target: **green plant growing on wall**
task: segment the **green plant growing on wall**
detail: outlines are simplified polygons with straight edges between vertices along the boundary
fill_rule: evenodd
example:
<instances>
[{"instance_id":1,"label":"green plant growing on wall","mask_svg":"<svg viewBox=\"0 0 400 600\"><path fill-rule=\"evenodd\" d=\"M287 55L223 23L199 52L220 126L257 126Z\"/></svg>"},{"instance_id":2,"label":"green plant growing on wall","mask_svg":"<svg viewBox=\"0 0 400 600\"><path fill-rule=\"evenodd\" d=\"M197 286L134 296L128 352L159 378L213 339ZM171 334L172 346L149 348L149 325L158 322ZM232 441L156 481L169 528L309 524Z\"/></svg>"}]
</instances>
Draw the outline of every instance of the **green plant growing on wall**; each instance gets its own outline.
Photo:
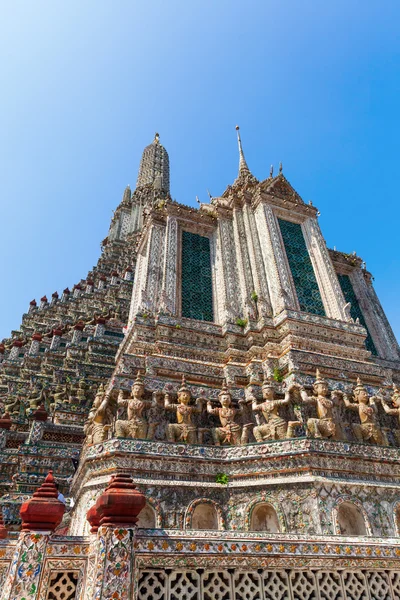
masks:
<instances>
[{"instance_id":1,"label":"green plant growing on wall","mask_svg":"<svg viewBox=\"0 0 400 600\"><path fill-rule=\"evenodd\" d=\"M258 300L258 295L254 290L251 294L251 299L255 302L259 301Z\"/></svg>"},{"instance_id":2,"label":"green plant growing on wall","mask_svg":"<svg viewBox=\"0 0 400 600\"><path fill-rule=\"evenodd\" d=\"M236 325L238 325L240 327L245 328L248 322L248 320L240 317L239 316L236 320Z\"/></svg>"},{"instance_id":3,"label":"green plant growing on wall","mask_svg":"<svg viewBox=\"0 0 400 600\"><path fill-rule=\"evenodd\" d=\"M229 481L229 477L227 474L223 473L218 473L216 476L216 483L221 483L219 484L227 485Z\"/></svg>"},{"instance_id":4,"label":"green plant growing on wall","mask_svg":"<svg viewBox=\"0 0 400 600\"><path fill-rule=\"evenodd\" d=\"M278 382L282 382L283 381L283 377L279 368L277 367L275 367L273 372L273 376L274 380Z\"/></svg>"}]
</instances>

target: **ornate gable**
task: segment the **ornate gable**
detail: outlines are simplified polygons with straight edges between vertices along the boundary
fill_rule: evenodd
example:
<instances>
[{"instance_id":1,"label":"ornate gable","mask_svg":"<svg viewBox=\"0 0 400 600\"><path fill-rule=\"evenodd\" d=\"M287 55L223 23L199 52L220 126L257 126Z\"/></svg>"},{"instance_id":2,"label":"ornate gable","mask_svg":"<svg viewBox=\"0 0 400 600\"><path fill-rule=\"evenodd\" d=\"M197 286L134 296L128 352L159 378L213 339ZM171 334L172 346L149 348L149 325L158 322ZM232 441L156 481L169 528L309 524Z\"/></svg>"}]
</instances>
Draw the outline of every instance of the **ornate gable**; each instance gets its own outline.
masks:
<instances>
[{"instance_id":1,"label":"ornate gable","mask_svg":"<svg viewBox=\"0 0 400 600\"><path fill-rule=\"evenodd\" d=\"M299 203L304 204L304 202L300 196L287 180L281 172L279 175L274 178L269 178L265 180L261 183L261 188L265 191L274 196L285 200Z\"/></svg>"}]
</instances>

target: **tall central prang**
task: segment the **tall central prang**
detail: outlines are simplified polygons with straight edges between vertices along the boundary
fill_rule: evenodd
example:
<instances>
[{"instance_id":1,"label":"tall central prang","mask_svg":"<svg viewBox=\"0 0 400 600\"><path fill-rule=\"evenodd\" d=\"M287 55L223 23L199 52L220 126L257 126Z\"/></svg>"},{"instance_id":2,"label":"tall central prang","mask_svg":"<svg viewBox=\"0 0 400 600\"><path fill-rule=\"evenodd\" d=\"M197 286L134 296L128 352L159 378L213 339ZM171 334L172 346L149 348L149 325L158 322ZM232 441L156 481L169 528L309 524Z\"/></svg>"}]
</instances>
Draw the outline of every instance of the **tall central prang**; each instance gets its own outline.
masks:
<instances>
[{"instance_id":1,"label":"tall central prang","mask_svg":"<svg viewBox=\"0 0 400 600\"><path fill-rule=\"evenodd\" d=\"M219 196L195 209L172 200L169 190L169 158L157 135L143 153L135 192L128 188L115 212L86 299L92 313L108 301L116 312L96 313L90 321L79 316L82 305L63 300L58 318L77 319L64 352L50 347L40 359L43 337L38 323L34 361L23 353L24 342L8 347L3 366L5 380L23 382L27 367L44 379L53 367L53 381L42 387L43 406L31 406L29 432L20 412L2 420L4 440L13 439L9 430L13 426L24 443L16 454L31 454L42 469L55 448L65 459L72 446L64 439L46 446L46 434L80 435L83 440L77 471L68 479L71 508L52 529L62 537L43 537L40 556L47 556L42 576L37 574L33 598L62 598L37 592L69 579L70 600L135 598L141 600L395 600L400 597L400 350L361 257L328 249L320 229L317 207L304 203L281 169L260 182L249 170L238 128L239 169L237 179ZM9 558L8 589L17 589L20 568L24 572L24 543L33 557L32 538L21 532L13 564ZM69 381L59 362L66 352L64 367L83 375L75 402L48 401ZM23 530L34 531L35 502L45 505L54 484L50 475L31 503L22 507ZM94 350L109 356L102 369L94 369L90 358ZM61 322L59 338L69 332Z\"/></svg>"}]
</instances>

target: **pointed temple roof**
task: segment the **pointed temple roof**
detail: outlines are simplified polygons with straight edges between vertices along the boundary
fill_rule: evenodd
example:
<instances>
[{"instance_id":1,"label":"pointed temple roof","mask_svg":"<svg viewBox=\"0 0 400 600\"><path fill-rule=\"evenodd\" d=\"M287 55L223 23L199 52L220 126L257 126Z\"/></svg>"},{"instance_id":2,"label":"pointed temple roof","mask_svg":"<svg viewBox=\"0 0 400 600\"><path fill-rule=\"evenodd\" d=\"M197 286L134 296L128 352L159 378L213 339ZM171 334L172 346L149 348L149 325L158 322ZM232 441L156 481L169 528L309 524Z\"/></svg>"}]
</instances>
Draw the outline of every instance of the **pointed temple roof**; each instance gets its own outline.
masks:
<instances>
[{"instance_id":1,"label":"pointed temple roof","mask_svg":"<svg viewBox=\"0 0 400 600\"><path fill-rule=\"evenodd\" d=\"M238 143L239 157L239 166L238 175L234 183L240 183L238 182L248 181L257 182L257 180L252 174L247 164L244 154L238 125L236 125L237 139Z\"/></svg>"},{"instance_id":2,"label":"pointed temple roof","mask_svg":"<svg viewBox=\"0 0 400 600\"><path fill-rule=\"evenodd\" d=\"M239 156L239 169L238 176L250 174L250 170L245 159L243 151L239 128L237 124L236 129L238 142Z\"/></svg>"}]
</instances>

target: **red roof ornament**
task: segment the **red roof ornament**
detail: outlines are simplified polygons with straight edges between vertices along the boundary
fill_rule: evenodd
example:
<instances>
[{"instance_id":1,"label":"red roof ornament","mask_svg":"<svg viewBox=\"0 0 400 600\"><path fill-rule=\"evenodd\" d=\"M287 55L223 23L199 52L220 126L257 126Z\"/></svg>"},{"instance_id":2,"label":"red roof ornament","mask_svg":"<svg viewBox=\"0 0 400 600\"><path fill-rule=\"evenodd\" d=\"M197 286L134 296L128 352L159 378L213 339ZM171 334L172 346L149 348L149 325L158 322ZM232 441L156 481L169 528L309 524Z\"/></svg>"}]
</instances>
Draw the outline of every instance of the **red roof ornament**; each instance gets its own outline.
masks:
<instances>
[{"instance_id":1,"label":"red roof ornament","mask_svg":"<svg viewBox=\"0 0 400 600\"><path fill-rule=\"evenodd\" d=\"M45 295L41 298L41 302L46 302L47 304L48 300L46 295Z\"/></svg>"},{"instance_id":2,"label":"red roof ornament","mask_svg":"<svg viewBox=\"0 0 400 600\"><path fill-rule=\"evenodd\" d=\"M10 415L7 411L0 419L0 429L10 430L12 423L10 416Z\"/></svg>"},{"instance_id":3,"label":"red roof ornament","mask_svg":"<svg viewBox=\"0 0 400 600\"><path fill-rule=\"evenodd\" d=\"M78 321L74 326L74 330L83 331L84 327L85 327L85 323L82 321Z\"/></svg>"},{"instance_id":4,"label":"red roof ornament","mask_svg":"<svg viewBox=\"0 0 400 600\"><path fill-rule=\"evenodd\" d=\"M99 517L97 512L96 505L93 505L87 512L86 517L91 527L90 532L91 533L97 533L99 526Z\"/></svg>"},{"instance_id":5,"label":"red roof ornament","mask_svg":"<svg viewBox=\"0 0 400 600\"><path fill-rule=\"evenodd\" d=\"M63 294L70 294L70 291L68 287L63 290Z\"/></svg>"},{"instance_id":6,"label":"red roof ornament","mask_svg":"<svg viewBox=\"0 0 400 600\"><path fill-rule=\"evenodd\" d=\"M1 343L0 344L0 353L4 354L5 350L5 345Z\"/></svg>"},{"instance_id":7,"label":"red roof ornament","mask_svg":"<svg viewBox=\"0 0 400 600\"><path fill-rule=\"evenodd\" d=\"M47 421L48 415L48 414L43 404L39 406L39 407L33 414L33 418L35 421L39 421L43 422Z\"/></svg>"},{"instance_id":8,"label":"red roof ornament","mask_svg":"<svg viewBox=\"0 0 400 600\"><path fill-rule=\"evenodd\" d=\"M32 340L35 341L40 341L38 342L42 341L42 334L35 332L32 336Z\"/></svg>"},{"instance_id":9,"label":"red roof ornament","mask_svg":"<svg viewBox=\"0 0 400 600\"><path fill-rule=\"evenodd\" d=\"M95 508L98 516L99 526L120 527L134 527L137 523L139 514L146 504L146 499L143 493L139 492L134 484L130 475L125 473L121 473L113 476L107 488L96 501Z\"/></svg>"},{"instance_id":10,"label":"red roof ornament","mask_svg":"<svg viewBox=\"0 0 400 600\"><path fill-rule=\"evenodd\" d=\"M64 503L58 500L58 493L52 471L49 472L40 488L34 493L32 498L22 504L20 511L22 522L22 531L54 531L61 522L65 509Z\"/></svg>"},{"instance_id":11,"label":"red roof ornament","mask_svg":"<svg viewBox=\"0 0 400 600\"><path fill-rule=\"evenodd\" d=\"M34 298L31 302L30 300L30 306L36 306L37 304L36 300Z\"/></svg>"},{"instance_id":12,"label":"red roof ornament","mask_svg":"<svg viewBox=\"0 0 400 600\"><path fill-rule=\"evenodd\" d=\"M58 337L62 336L62 330L60 329L53 329L53 336L60 336Z\"/></svg>"},{"instance_id":13,"label":"red roof ornament","mask_svg":"<svg viewBox=\"0 0 400 600\"><path fill-rule=\"evenodd\" d=\"M8 531L5 526L4 523L2 511L1 506L0 509L0 539L6 539L8 536Z\"/></svg>"},{"instance_id":14,"label":"red roof ornament","mask_svg":"<svg viewBox=\"0 0 400 600\"><path fill-rule=\"evenodd\" d=\"M58 292L57 291L52 294L52 298L56 298L56 300L59 296Z\"/></svg>"},{"instance_id":15,"label":"red roof ornament","mask_svg":"<svg viewBox=\"0 0 400 600\"><path fill-rule=\"evenodd\" d=\"M18 339L16 340L14 340L12 345L14 346L12 347L17 347L21 348L23 345L23 341Z\"/></svg>"}]
</instances>

